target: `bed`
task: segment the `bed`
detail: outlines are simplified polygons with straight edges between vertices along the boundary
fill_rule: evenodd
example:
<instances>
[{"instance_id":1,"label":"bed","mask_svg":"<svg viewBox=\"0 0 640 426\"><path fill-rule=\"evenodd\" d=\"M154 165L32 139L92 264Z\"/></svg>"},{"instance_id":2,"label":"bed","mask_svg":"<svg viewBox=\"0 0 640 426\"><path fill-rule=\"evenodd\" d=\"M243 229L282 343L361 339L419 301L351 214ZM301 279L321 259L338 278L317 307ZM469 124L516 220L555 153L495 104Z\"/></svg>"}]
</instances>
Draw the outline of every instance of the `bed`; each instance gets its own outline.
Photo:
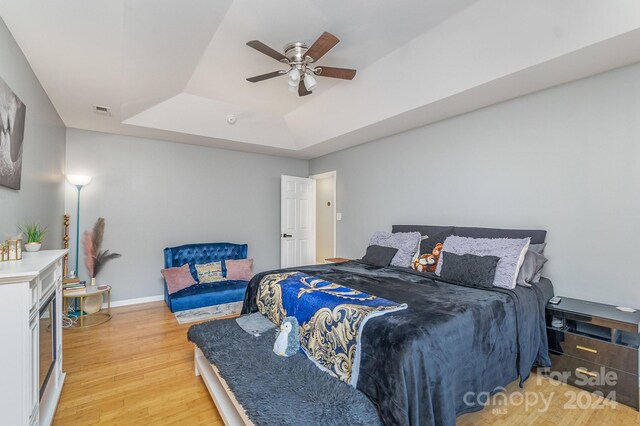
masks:
<instances>
[{"instance_id":1,"label":"bed","mask_svg":"<svg viewBox=\"0 0 640 426\"><path fill-rule=\"evenodd\" d=\"M362 330L359 342L360 357L359 374L355 388L372 401L383 424L427 425L432 424L454 425L456 416L483 408L477 396L485 392L494 393L518 378L521 384L527 379L533 366L549 367L544 311L544 304L554 294L551 282L545 278L530 288L517 286L513 291L499 288L482 289L445 282L430 274L422 274L406 268L372 266L359 261L309 266L294 269L303 273L400 303L406 303L408 308L371 319ZM534 241L544 240L544 231L485 230L477 228L457 228L457 235L465 233L486 236L529 236ZM242 314L257 312L256 294L263 278L278 271L268 271L255 276L248 285ZM199 349L204 343L190 333L190 339L199 346L195 351L200 358L199 371L207 370L207 362L214 361ZM233 397L233 377L226 377L225 392ZM429 227L409 227L425 233L435 231ZM235 401L230 405L243 406L243 401ZM405 232L408 227L394 227Z\"/></svg>"}]
</instances>

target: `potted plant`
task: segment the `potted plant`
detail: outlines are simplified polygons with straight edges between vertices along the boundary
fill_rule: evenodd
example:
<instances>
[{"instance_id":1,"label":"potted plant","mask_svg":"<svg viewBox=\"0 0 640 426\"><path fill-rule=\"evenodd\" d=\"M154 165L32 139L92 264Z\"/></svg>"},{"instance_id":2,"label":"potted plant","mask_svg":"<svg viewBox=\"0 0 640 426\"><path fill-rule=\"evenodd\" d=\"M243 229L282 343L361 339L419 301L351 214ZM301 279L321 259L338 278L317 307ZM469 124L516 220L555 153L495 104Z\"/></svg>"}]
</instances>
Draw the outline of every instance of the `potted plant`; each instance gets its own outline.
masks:
<instances>
[{"instance_id":1,"label":"potted plant","mask_svg":"<svg viewBox=\"0 0 640 426\"><path fill-rule=\"evenodd\" d=\"M31 223L24 226L18 226L19 230L25 235L26 239L25 247L26 251L31 252L36 252L40 250L43 241L46 233L46 228L42 228L39 224L35 223Z\"/></svg>"}]
</instances>

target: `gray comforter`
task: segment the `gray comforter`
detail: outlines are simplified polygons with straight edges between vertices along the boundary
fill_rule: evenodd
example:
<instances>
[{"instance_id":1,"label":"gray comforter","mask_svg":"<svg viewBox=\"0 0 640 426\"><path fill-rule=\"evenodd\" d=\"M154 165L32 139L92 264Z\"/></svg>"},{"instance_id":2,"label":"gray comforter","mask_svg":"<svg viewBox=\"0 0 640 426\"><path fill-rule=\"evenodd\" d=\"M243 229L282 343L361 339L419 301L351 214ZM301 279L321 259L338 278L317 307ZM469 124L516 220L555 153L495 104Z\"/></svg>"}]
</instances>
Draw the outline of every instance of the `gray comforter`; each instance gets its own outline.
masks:
<instances>
[{"instance_id":1,"label":"gray comforter","mask_svg":"<svg viewBox=\"0 0 640 426\"><path fill-rule=\"evenodd\" d=\"M551 286L548 280L533 288L518 287L514 290L473 288L440 281L404 268L380 268L356 261L346 263L300 267L296 270L394 301L409 305L406 310L371 319L364 328L360 342L362 355L357 386L376 406L383 423L393 425L454 425L456 416L483 408L475 397L481 392L492 393L520 377L520 383L527 379L533 365L549 366L544 313L544 306ZM257 275L249 282L242 313L256 312L256 291L263 276L276 271L270 271Z\"/></svg>"}]
</instances>

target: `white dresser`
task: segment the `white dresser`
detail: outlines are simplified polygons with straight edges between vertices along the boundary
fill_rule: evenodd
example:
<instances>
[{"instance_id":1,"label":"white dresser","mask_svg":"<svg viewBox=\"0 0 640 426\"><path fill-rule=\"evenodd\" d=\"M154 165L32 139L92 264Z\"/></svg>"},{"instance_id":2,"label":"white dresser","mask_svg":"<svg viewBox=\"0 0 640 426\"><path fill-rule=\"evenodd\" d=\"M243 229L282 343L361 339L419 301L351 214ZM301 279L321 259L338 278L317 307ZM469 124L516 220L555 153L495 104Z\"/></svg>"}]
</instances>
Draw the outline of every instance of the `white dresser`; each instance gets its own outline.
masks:
<instances>
[{"instance_id":1,"label":"white dresser","mask_svg":"<svg viewBox=\"0 0 640 426\"><path fill-rule=\"evenodd\" d=\"M23 253L23 260L0 262L0 371L0 425L51 425L62 388L65 375L62 371L62 259L67 250L45 250L35 253Z\"/></svg>"}]
</instances>

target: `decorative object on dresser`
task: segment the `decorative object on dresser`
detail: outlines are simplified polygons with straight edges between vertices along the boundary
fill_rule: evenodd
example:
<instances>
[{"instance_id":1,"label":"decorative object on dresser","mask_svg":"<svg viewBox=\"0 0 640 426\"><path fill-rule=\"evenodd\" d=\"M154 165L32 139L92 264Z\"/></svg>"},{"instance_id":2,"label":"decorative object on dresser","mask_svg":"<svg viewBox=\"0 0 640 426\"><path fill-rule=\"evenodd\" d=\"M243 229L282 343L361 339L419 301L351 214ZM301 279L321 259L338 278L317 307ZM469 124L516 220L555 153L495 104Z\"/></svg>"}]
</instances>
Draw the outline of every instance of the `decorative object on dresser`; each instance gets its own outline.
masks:
<instances>
[{"instance_id":1,"label":"decorative object on dresser","mask_svg":"<svg viewBox=\"0 0 640 426\"><path fill-rule=\"evenodd\" d=\"M22 239L9 239L11 240L6 240L5 244L6 258L5 260L22 260Z\"/></svg>"},{"instance_id":2,"label":"decorative object on dresser","mask_svg":"<svg viewBox=\"0 0 640 426\"><path fill-rule=\"evenodd\" d=\"M46 233L46 228L42 228L39 224L35 223L31 223L26 225L17 227L23 233L26 238L25 249L28 252L36 252L40 250L43 241Z\"/></svg>"},{"instance_id":3,"label":"decorative object on dresser","mask_svg":"<svg viewBox=\"0 0 640 426\"><path fill-rule=\"evenodd\" d=\"M558 305L546 304L546 318L550 357L552 361L551 376L583 389L594 392L636 409L640 409L639 392L639 382L640 312L624 312L614 306L564 297Z\"/></svg>"},{"instance_id":4,"label":"decorative object on dresser","mask_svg":"<svg viewBox=\"0 0 640 426\"><path fill-rule=\"evenodd\" d=\"M0 321L3 325L0 329L0 338L4 348L0 353L0 376L3 380L3 386L0 386L0 410L3 425L51 425L62 388L65 376L62 370L62 260L67 250L46 250L35 253L26 253L22 262L6 262L0 265Z\"/></svg>"},{"instance_id":5,"label":"decorative object on dresser","mask_svg":"<svg viewBox=\"0 0 640 426\"><path fill-rule=\"evenodd\" d=\"M2 118L0 121L0 137L2 141L0 144L0 185L13 189L19 190L21 186L21 178L23 151L23 145L26 110L26 106L10 88L5 81L0 78L0 111L2 111Z\"/></svg>"}]
</instances>

